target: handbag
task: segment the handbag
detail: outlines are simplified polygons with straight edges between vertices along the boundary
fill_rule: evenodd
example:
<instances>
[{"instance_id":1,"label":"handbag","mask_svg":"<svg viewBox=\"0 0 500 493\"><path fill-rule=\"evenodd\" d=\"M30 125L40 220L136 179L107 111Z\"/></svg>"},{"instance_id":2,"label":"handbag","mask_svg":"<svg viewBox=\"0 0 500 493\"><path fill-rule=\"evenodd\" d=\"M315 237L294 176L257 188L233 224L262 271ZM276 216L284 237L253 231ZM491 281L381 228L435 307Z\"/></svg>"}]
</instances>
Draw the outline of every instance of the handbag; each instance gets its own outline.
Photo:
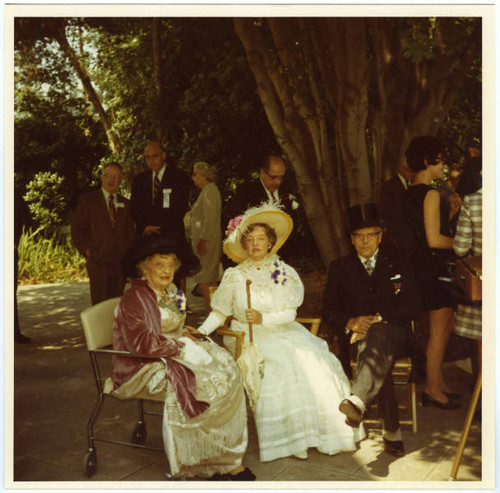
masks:
<instances>
[{"instance_id":1,"label":"handbag","mask_svg":"<svg viewBox=\"0 0 500 493\"><path fill-rule=\"evenodd\" d=\"M482 254L464 259L460 259L456 261L454 276L455 280L458 285L468 296L471 301L478 301L482 300Z\"/></svg>"}]
</instances>

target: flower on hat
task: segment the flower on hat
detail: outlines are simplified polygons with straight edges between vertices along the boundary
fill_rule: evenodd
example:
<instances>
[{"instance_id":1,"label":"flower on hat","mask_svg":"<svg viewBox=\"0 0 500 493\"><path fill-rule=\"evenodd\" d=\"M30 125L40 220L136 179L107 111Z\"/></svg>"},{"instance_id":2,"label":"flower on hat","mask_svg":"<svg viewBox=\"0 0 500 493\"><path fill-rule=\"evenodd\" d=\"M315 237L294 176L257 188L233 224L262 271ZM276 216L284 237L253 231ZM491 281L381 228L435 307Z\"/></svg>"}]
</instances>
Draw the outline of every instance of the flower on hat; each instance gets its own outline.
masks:
<instances>
[{"instance_id":1,"label":"flower on hat","mask_svg":"<svg viewBox=\"0 0 500 493\"><path fill-rule=\"evenodd\" d=\"M241 224L243 217L243 215L239 215L234 217L234 218L230 220L226 229L225 234L226 238Z\"/></svg>"}]
</instances>

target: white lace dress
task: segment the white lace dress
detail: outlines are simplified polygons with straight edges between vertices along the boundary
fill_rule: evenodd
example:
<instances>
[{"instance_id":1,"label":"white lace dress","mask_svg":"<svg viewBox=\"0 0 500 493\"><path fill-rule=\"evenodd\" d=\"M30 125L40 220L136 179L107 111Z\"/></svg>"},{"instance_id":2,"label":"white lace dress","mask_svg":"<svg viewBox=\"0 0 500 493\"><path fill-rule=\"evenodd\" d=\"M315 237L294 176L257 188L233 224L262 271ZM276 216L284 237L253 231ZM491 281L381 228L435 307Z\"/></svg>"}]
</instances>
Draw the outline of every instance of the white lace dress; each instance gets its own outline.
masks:
<instances>
[{"instance_id":1,"label":"white lace dress","mask_svg":"<svg viewBox=\"0 0 500 493\"><path fill-rule=\"evenodd\" d=\"M339 402L350 394L349 382L338 360L329 350L326 341L313 335L304 327L295 321L296 311L303 301L304 291L303 285L295 270L274 256L258 263L248 259L235 267L227 269L219 287L213 296L211 305L213 310L199 330L207 334L214 330L229 315L235 316L230 327L235 330L248 332L245 311L247 307L246 280L250 279L252 283L250 287L252 308L262 313L263 322L253 326L254 340L265 360L264 375L255 414L255 419L258 435L261 461L268 461L292 455L305 456L309 447L316 447L320 452L332 455L342 451L356 450L355 443L364 437L364 428L354 429L345 424L345 416L338 411Z\"/></svg>"}]
</instances>

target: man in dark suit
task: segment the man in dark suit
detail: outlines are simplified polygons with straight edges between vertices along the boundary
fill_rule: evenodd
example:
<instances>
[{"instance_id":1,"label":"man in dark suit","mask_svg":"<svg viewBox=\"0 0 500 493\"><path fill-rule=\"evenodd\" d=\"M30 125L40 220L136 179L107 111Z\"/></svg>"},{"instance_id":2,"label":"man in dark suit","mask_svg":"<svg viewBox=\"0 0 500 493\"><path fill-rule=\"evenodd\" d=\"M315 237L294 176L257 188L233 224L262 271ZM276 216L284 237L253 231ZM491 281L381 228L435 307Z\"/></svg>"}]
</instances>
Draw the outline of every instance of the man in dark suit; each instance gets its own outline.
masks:
<instances>
[{"instance_id":1,"label":"man in dark suit","mask_svg":"<svg viewBox=\"0 0 500 493\"><path fill-rule=\"evenodd\" d=\"M404 253L410 252L412 245L412 233L405 219L402 208L402 197L404 193L408 188L413 180L414 176L414 172L404 163L401 162L394 177L384 182L381 187L379 198L379 208L380 216L386 228L384 243Z\"/></svg>"},{"instance_id":2,"label":"man in dark suit","mask_svg":"<svg viewBox=\"0 0 500 493\"><path fill-rule=\"evenodd\" d=\"M131 213L136 226L137 234L142 235L156 234L165 235L172 231L179 235L184 237L184 226L183 219L188 209L188 203L190 182L188 176L182 171L168 164L166 154L158 141L151 141L145 146L144 156L149 169L135 177L131 192Z\"/></svg>"},{"instance_id":3,"label":"man in dark suit","mask_svg":"<svg viewBox=\"0 0 500 493\"><path fill-rule=\"evenodd\" d=\"M337 331L340 340L341 352L340 358L346 373L350 374L350 344L357 344L357 364L350 397L340 403L339 410L346 415L346 421L349 425L357 427L362 420L364 412L378 395L379 410L384 421L384 451L398 457L405 455L399 423L397 400L394 391L391 371L396 359L409 354L411 342L411 322L418 308L418 295L412 271L405 261L391 256L379 247L382 239L382 231L374 203L350 208L347 212L351 231L351 239L355 252L334 261L330 265L324 298L322 314L323 320Z\"/></svg>"},{"instance_id":4,"label":"man in dark suit","mask_svg":"<svg viewBox=\"0 0 500 493\"><path fill-rule=\"evenodd\" d=\"M250 207L258 206L263 202L271 201L283 206L284 211L291 215L298 207L298 203L292 194L288 193L283 186L286 170L286 164L280 157L271 155L266 157L261 164L259 171L259 179L254 181L245 182L237 188L233 198L227 207L225 216L226 222L238 215L242 214Z\"/></svg>"},{"instance_id":5,"label":"man in dark suit","mask_svg":"<svg viewBox=\"0 0 500 493\"><path fill-rule=\"evenodd\" d=\"M71 223L71 234L74 245L85 258L90 284L91 299L93 305L110 298L122 295L125 281L121 268L121 260L127 247L134 235L133 222L130 214L129 201L117 192L122 180L122 169L119 163L109 163L104 167L101 177L102 188L79 196L77 207Z\"/></svg>"}]
</instances>

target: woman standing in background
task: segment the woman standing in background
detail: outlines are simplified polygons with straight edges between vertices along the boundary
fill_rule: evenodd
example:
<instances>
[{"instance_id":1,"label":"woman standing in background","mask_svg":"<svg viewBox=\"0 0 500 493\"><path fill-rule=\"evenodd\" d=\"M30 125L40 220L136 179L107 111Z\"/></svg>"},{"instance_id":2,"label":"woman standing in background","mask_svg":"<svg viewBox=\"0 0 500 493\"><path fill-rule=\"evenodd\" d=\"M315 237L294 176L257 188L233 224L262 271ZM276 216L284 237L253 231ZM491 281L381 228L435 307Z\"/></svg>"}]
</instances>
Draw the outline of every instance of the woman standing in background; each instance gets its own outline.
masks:
<instances>
[{"instance_id":1,"label":"woman standing in background","mask_svg":"<svg viewBox=\"0 0 500 493\"><path fill-rule=\"evenodd\" d=\"M221 196L218 188L214 182L216 176L215 169L206 162L196 162L193 168L192 181L201 191L191 210L190 226L192 247L201 264L201 270L195 277L195 281L199 285L206 302L207 308L210 308L209 287L216 286L220 278L221 236Z\"/></svg>"}]
</instances>

